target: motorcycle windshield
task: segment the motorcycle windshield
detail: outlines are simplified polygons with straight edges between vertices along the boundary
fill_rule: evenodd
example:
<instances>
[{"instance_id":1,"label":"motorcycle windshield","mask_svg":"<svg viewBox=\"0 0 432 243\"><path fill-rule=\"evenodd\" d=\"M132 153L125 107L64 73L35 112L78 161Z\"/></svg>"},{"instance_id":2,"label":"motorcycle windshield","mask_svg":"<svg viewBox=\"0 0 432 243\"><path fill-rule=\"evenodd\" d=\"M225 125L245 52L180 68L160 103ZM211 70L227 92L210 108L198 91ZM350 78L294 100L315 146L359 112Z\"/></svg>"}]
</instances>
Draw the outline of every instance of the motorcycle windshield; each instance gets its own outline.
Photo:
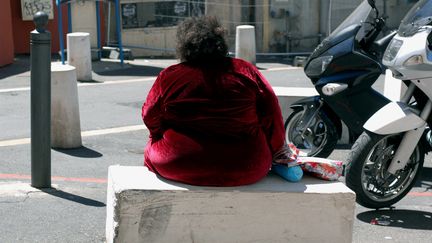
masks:
<instances>
[{"instance_id":1,"label":"motorcycle windshield","mask_svg":"<svg viewBox=\"0 0 432 243\"><path fill-rule=\"evenodd\" d=\"M398 33L400 36L407 37L414 35L420 28L424 26L432 23L432 0L421 0L415 4L406 15L399 26Z\"/></svg>"},{"instance_id":2,"label":"motorcycle windshield","mask_svg":"<svg viewBox=\"0 0 432 243\"><path fill-rule=\"evenodd\" d=\"M367 1L363 1L343 22L332 32L328 38L330 39L335 36L339 36L337 35L348 27L354 25L358 25L367 20L368 17L372 9L370 5L369 5Z\"/></svg>"}]
</instances>

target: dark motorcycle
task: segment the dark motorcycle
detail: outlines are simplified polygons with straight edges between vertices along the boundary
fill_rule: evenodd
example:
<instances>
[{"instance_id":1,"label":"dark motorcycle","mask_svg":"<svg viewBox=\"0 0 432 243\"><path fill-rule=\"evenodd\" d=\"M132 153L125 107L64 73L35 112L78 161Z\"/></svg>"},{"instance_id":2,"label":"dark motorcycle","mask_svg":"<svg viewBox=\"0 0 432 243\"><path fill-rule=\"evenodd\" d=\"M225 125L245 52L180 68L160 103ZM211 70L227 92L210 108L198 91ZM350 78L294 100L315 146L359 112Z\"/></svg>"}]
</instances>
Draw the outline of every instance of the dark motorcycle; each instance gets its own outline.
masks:
<instances>
[{"instance_id":1,"label":"dark motorcycle","mask_svg":"<svg viewBox=\"0 0 432 243\"><path fill-rule=\"evenodd\" d=\"M386 24L384 18L380 17L374 0L363 1L327 38L325 38L316 48L307 61L304 70L320 95L302 99L290 105L293 111L285 122L286 136L286 142L294 144L307 156L327 157L332 153L342 133L342 121L346 124L353 140L363 132L363 124L379 109L391 101L371 87L385 69L381 62L381 58L387 46L396 32L391 33L377 40Z\"/></svg>"}]
</instances>

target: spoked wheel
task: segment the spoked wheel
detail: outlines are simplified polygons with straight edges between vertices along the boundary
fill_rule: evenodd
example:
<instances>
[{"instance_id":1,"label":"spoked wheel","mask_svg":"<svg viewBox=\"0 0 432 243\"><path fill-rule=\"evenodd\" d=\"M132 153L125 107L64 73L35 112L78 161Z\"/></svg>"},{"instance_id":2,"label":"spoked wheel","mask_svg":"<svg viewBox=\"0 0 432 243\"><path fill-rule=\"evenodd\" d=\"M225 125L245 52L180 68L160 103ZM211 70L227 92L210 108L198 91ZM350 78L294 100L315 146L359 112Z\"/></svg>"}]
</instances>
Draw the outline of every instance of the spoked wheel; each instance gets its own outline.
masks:
<instances>
[{"instance_id":1,"label":"spoked wheel","mask_svg":"<svg viewBox=\"0 0 432 243\"><path fill-rule=\"evenodd\" d=\"M287 143L292 143L306 156L313 156L326 158L331 154L335 147L338 139L338 136L336 128L334 124L324 113L320 112L313 118L308 127L303 128L308 121L302 120L304 110L300 109L294 111L288 118L285 123L285 137Z\"/></svg>"},{"instance_id":2,"label":"spoked wheel","mask_svg":"<svg viewBox=\"0 0 432 243\"><path fill-rule=\"evenodd\" d=\"M407 164L403 169L397 171L395 175L391 175L387 170L397 150L402 139L402 134L396 134L385 136L378 135L368 132L364 132L357 140L353 146L347 160L346 177L346 185L356 192L356 201L363 206L370 208L376 208L389 207L403 198L413 186L423 166L424 158L424 151L420 143L416 147Z\"/></svg>"}]
</instances>

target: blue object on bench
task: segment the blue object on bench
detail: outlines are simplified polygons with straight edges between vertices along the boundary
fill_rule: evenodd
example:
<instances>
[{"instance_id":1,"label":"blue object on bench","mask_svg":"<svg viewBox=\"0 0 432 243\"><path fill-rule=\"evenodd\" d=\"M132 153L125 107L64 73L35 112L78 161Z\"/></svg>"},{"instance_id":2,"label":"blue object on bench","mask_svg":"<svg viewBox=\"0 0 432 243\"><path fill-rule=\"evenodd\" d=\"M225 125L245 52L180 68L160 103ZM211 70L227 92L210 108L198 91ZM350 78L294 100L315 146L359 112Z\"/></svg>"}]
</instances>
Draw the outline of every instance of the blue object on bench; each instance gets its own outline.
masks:
<instances>
[{"instance_id":1,"label":"blue object on bench","mask_svg":"<svg viewBox=\"0 0 432 243\"><path fill-rule=\"evenodd\" d=\"M285 165L278 164L274 164L272 167L272 171L278 175L291 182L297 182L301 180L303 176L303 171L299 165L290 167Z\"/></svg>"}]
</instances>

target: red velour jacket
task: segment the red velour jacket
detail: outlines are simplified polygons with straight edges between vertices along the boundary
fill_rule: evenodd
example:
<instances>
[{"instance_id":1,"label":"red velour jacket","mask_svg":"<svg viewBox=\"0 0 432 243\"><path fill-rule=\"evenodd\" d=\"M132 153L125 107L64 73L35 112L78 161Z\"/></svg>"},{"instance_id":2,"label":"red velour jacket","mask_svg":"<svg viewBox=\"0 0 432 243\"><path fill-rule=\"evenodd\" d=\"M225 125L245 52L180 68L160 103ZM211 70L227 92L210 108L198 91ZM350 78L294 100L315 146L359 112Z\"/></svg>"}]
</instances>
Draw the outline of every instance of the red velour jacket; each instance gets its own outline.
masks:
<instances>
[{"instance_id":1,"label":"red velour jacket","mask_svg":"<svg viewBox=\"0 0 432 243\"><path fill-rule=\"evenodd\" d=\"M270 85L258 70L248 62L233 58L226 58L224 63L216 65L207 65L193 64L185 62L168 67L160 73L149 93L142 109L143 120L150 132L150 138L145 150L145 164L149 169L165 178L193 185L210 186L235 186L253 183L266 176L271 167L272 155L284 145L284 133L283 120L277 99Z\"/></svg>"}]
</instances>

